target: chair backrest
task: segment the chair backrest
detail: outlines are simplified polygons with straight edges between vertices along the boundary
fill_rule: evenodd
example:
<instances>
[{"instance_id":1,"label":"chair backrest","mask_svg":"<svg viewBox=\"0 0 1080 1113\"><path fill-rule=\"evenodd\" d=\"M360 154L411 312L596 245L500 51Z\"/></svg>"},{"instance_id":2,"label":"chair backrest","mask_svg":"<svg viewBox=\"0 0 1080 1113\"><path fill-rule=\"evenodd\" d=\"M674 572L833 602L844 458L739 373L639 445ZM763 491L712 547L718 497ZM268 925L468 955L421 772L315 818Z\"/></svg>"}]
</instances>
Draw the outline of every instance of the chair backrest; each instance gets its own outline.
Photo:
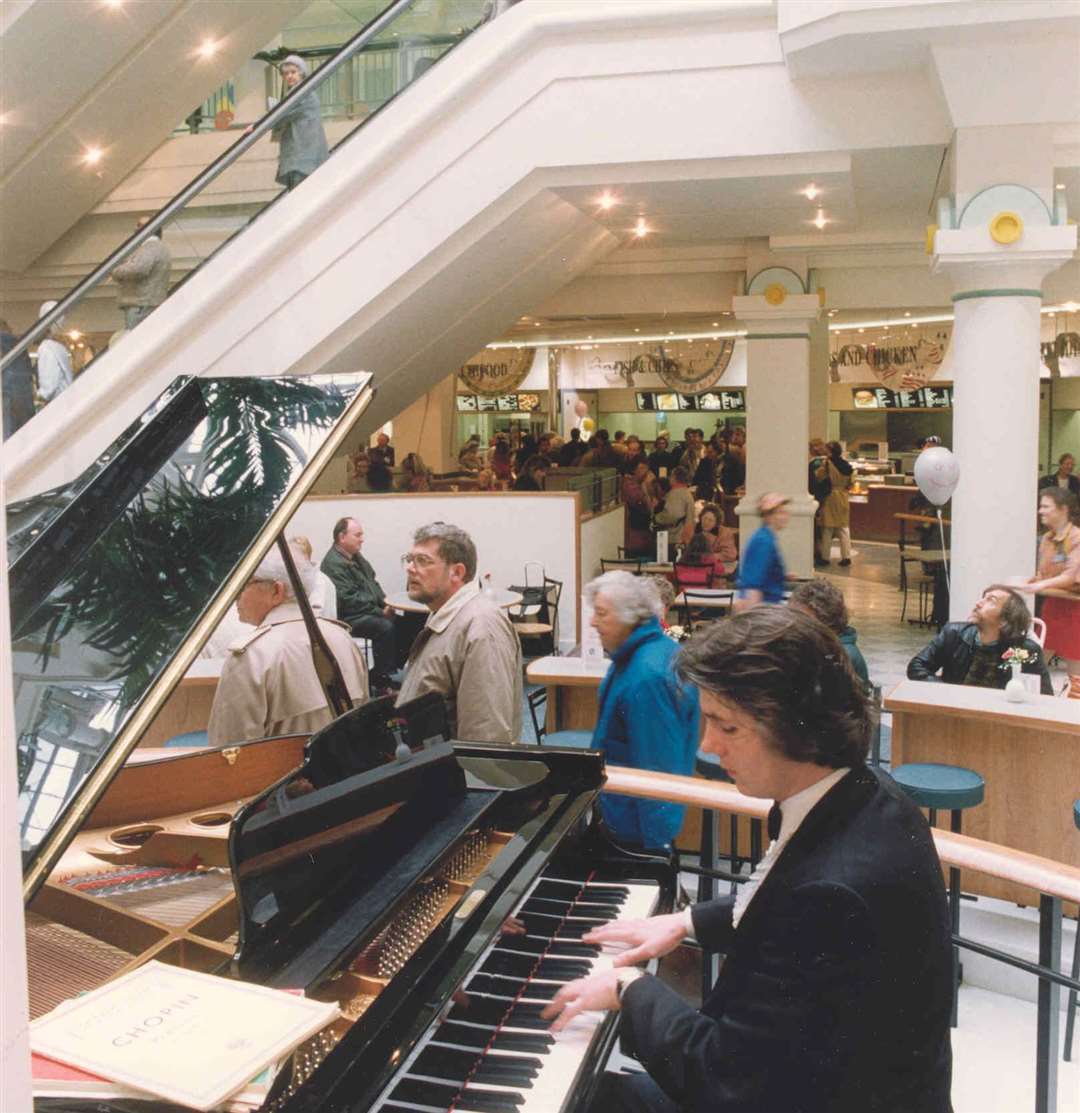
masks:
<instances>
[{"instance_id":1,"label":"chair backrest","mask_svg":"<svg viewBox=\"0 0 1080 1113\"><path fill-rule=\"evenodd\" d=\"M547 690L542 686L526 694L527 701L536 739L538 745L542 745L543 739L546 734L546 714L541 715L541 711L546 712Z\"/></svg>"},{"instance_id":2,"label":"chair backrest","mask_svg":"<svg viewBox=\"0 0 1080 1113\"><path fill-rule=\"evenodd\" d=\"M704 587L711 588L716 574L714 564L691 564L676 561L673 565L674 576L679 589L683 590L687 587Z\"/></svg>"},{"instance_id":3,"label":"chair backrest","mask_svg":"<svg viewBox=\"0 0 1080 1113\"><path fill-rule=\"evenodd\" d=\"M615 571L621 570L630 572L635 575L639 575L644 561L642 558L601 558L600 564L602 572Z\"/></svg>"},{"instance_id":4,"label":"chair backrest","mask_svg":"<svg viewBox=\"0 0 1080 1113\"><path fill-rule=\"evenodd\" d=\"M694 628L694 620L710 621L724 616L733 604L734 598L734 591L713 592L695 591L691 588L681 592L683 601L682 606L685 627L691 632Z\"/></svg>"},{"instance_id":5,"label":"chair backrest","mask_svg":"<svg viewBox=\"0 0 1080 1113\"><path fill-rule=\"evenodd\" d=\"M1046 634L1046 626L1045 621L1037 617L1033 617L1028 636L1038 644L1041 648L1045 648Z\"/></svg>"},{"instance_id":6,"label":"chair backrest","mask_svg":"<svg viewBox=\"0 0 1080 1113\"><path fill-rule=\"evenodd\" d=\"M545 568L542 562L536 561L527 561L524 568L525 574L525 586L530 587L542 587L546 577Z\"/></svg>"}]
</instances>

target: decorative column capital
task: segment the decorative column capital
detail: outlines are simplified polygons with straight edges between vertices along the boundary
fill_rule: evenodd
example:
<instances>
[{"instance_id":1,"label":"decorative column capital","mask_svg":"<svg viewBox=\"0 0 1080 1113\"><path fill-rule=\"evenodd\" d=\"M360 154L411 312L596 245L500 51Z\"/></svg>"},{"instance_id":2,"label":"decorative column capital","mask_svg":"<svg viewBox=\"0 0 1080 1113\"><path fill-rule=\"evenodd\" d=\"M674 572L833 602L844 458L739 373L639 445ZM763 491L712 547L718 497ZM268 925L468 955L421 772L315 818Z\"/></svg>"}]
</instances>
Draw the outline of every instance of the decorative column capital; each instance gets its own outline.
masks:
<instances>
[{"instance_id":1,"label":"decorative column capital","mask_svg":"<svg viewBox=\"0 0 1080 1113\"><path fill-rule=\"evenodd\" d=\"M735 318L747 325L747 339L809 339L809 324L820 317L822 306L820 298L815 294L789 294L778 287L762 294L735 297L732 304Z\"/></svg>"},{"instance_id":2,"label":"decorative column capital","mask_svg":"<svg viewBox=\"0 0 1080 1113\"><path fill-rule=\"evenodd\" d=\"M1050 209L1034 191L1015 185L991 186L972 197L957 216L953 198L942 198L937 209L940 226L928 227L927 250L931 257L931 272L947 276L953 289L952 301L989 297L1040 297L1044 278L1074 257L1077 246L1077 227L1068 223L1062 202Z\"/></svg>"}]
</instances>

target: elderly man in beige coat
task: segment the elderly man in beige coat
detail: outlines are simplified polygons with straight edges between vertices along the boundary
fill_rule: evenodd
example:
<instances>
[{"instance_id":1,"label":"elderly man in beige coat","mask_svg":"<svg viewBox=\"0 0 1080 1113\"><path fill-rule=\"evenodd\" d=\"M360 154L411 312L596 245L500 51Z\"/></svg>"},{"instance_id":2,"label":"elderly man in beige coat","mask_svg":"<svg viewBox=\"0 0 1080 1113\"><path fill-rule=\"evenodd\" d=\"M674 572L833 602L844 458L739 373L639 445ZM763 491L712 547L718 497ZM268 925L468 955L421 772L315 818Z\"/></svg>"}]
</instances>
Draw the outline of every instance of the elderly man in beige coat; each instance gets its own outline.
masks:
<instances>
[{"instance_id":1,"label":"elderly man in beige coat","mask_svg":"<svg viewBox=\"0 0 1080 1113\"><path fill-rule=\"evenodd\" d=\"M330 722L333 716L315 671L308 633L282 558L275 548L262 562L237 598L237 611L241 621L256 628L230 643L210 716L208 732L211 747L266 737L313 733ZM318 617L320 629L341 670L349 694L355 706L368 698L367 667L345 624ZM310 593L318 570L294 544L289 547L305 590Z\"/></svg>"},{"instance_id":2,"label":"elderly man in beige coat","mask_svg":"<svg viewBox=\"0 0 1080 1113\"><path fill-rule=\"evenodd\" d=\"M408 594L412 599L426 604L431 614L411 648L398 705L434 690L447 701L451 737L465 741L516 742L522 737L522 658L519 640L506 613L481 594L476 578L477 557L474 543L464 530L445 523L433 523L416 531L412 548L405 558Z\"/></svg>"}]
</instances>

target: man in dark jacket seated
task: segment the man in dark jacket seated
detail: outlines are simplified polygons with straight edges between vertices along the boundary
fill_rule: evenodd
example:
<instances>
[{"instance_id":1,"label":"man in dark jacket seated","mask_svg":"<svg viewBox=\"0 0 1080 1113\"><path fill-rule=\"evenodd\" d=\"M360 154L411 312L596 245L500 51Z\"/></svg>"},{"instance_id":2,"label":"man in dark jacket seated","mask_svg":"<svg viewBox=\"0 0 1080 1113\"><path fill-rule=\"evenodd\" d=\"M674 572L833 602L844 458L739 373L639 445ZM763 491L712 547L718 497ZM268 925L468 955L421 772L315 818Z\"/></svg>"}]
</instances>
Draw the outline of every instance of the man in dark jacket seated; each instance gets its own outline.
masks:
<instances>
[{"instance_id":1,"label":"man in dark jacket seated","mask_svg":"<svg viewBox=\"0 0 1080 1113\"><path fill-rule=\"evenodd\" d=\"M1041 694L1053 695L1051 679L1040 646L1026 635L1031 625L1031 615L1023 599L1017 592L1005 587L995 586L986 589L973 608L969 622L947 623L928 645L911 660L906 671L909 679L1003 689L1012 674L1002 656L1009 648L1022 648L1030 654L1030 660L1021 667L1024 673L1040 676Z\"/></svg>"},{"instance_id":2,"label":"man in dark jacket seated","mask_svg":"<svg viewBox=\"0 0 1080 1113\"><path fill-rule=\"evenodd\" d=\"M607 1074L593 1109L609 1113L947 1113L950 1109L951 1054L949 1029L953 976L948 913L939 860L924 817L892 780L865 765L870 723L866 699L835 636L814 618L789 608L757 607L702 629L681 652L677 667L682 678L698 686L705 730L701 748L716 755L743 794L779 800L770 815L770 851L738 893L667 916L607 923L585 935L584 942L631 944L606 971L564 986L544 1012L559 1030L585 1009L619 1009L623 1050L639 1059L647 1074ZM634 968L634 964L670 952L689 935L727 956L715 987L696 1011L663 982Z\"/></svg>"},{"instance_id":3,"label":"man in dark jacket seated","mask_svg":"<svg viewBox=\"0 0 1080 1113\"><path fill-rule=\"evenodd\" d=\"M371 678L372 694L381 694L390 688L389 674L395 667L395 628L391 609L386 606L384 592L377 580L374 568L361 554L365 531L355 518L345 517L336 522L333 531L333 545L321 562L321 570L335 584L338 619L349 625L353 636L370 639L374 660Z\"/></svg>"}]
</instances>

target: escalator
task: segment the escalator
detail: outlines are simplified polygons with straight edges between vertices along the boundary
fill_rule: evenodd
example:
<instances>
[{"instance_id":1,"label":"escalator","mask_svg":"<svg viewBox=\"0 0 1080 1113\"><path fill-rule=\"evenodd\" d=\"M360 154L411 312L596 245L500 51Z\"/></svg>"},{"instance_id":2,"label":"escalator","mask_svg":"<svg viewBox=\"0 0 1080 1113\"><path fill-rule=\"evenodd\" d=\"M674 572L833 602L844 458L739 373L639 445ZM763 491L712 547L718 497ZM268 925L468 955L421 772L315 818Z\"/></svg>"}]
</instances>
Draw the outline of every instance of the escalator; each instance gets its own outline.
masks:
<instances>
[{"instance_id":1,"label":"escalator","mask_svg":"<svg viewBox=\"0 0 1080 1113\"><path fill-rule=\"evenodd\" d=\"M701 82L730 68L722 48L733 20L759 20L764 31L775 23L771 6L758 0L668 0L662 6L629 2L587 6L572 0L522 1L491 22L465 27L452 1L431 8L446 13L445 44L437 60L403 73L397 95L364 120L299 187L280 195L183 282L167 301L80 375L71 386L5 444L7 499L22 499L72 481L172 382L182 376L275 376L368 370L378 393L357 431L361 434L392 418L512 324L630 237L597 216L596 189L610 182L696 176L700 164L717 176L725 142L700 129ZM159 224L190 208L219 204L231 174L243 176L242 154L267 135L291 108L288 98L227 153L227 166L211 167L156 217ZM379 37L393 39L396 20L420 0L400 0L298 89L301 95L338 74L353 52ZM108 259L69 301L93 295L123 255Z\"/></svg>"}]
</instances>

